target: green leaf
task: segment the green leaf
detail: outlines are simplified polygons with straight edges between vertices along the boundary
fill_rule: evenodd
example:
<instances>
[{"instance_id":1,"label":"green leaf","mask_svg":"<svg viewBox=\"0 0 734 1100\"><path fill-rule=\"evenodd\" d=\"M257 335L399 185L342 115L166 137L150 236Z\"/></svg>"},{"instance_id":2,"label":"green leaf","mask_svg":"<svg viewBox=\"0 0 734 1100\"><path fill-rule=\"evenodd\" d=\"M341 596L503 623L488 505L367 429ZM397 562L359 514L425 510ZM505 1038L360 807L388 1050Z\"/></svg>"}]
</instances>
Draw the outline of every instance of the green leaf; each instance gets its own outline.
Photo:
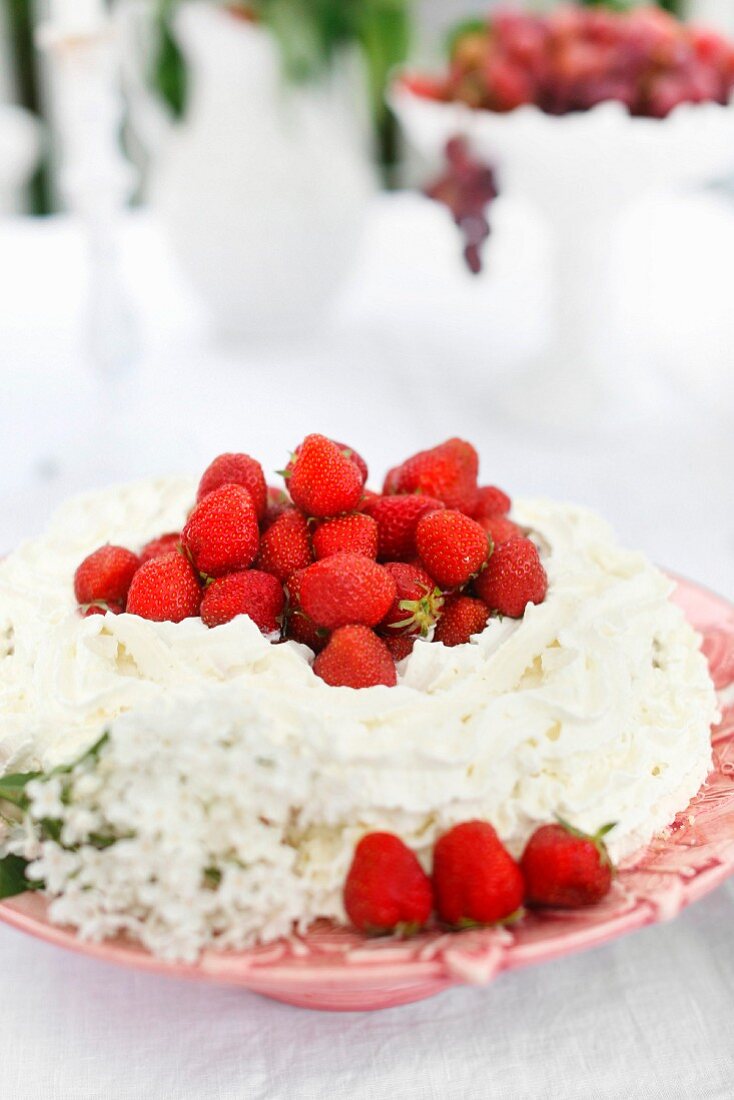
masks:
<instances>
[{"instance_id":1,"label":"green leaf","mask_svg":"<svg viewBox=\"0 0 734 1100\"><path fill-rule=\"evenodd\" d=\"M60 844L63 825L62 821L55 819L45 818L40 821L42 835L47 839L50 839Z\"/></svg>"},{"instance_id":2,"label":"green leaf","mask_svg":"<svg viewBox=\"0 0 734 1100\"><path fill-rule=\"evenodd\" d=\"M72 766L73 768L89 759L98 759L101 753L102 748L108 743L110 735L109 731L105 731L92 746L85 751Z\"/></svg>"},{"instance_id":3,"label":"green leaf","mask_svg":"<svg viewBox=\"0 0 734 1100\"><path fill-rule=\"evenodd\" d=\"M94 744L87 749L76 759L68 764L60 765L53 769L48 773L48 777L54 776L67 775L72 772L75 768L89 760L97 761L102 749L109 740L109 731L105 731Z\"/></svg>"},{"instance_id":4,"label":"green leaf","mask_svg":"<svg viewBox=\"0 0 734 1100\"><path fill-rule=\"evenodd\" d=\"M172 31L172 16L178 0L158 0L158 6L155 16L157 36L156 50L151 65L150 79L153 85L170 110L175 119L181 118L185 112L188 90L188 76L186 62Z\"/></svg>"},{"instance_id":5,"label":"green leaf","mask_svg":"<svg viewBox=\"0 0 734 1100\"><path fill-rule=\"evenodd\" d=\"M360 22L359 35L366 63L367 75L374 119L378 124L383 120L387 110L385 90L392 71L407 59L410 43L410 20L403 4L390 0L364 0Z\"/></svg>"},{"instance_id":6,"label":"green leaf","mask_svg":"<svg viewBox=\"0 0 734 1100\"><path fill-rule=\"evenodd\" d=\"M624 13L630 11L635 5L635 0L581 0L582 6L593 7L604 7L616 12ZM669 6L671 2L675 5L676 0L658 0L659 7L668 7L668 10L672 10Z\"/></svg>"},{"instance_id":7,"label":"green leaf","mask_svg":"<svg viewBox=\"0 0 734 1100\"><path fill-rule=\"evenodd\" d=\"M322 41L318 21L296 0L263 0L255 6L260 18L270 29L279 43L284 69L288 78L297 83L312 79L323 69L328 58L328 51Z\"/></svg>"},{"instance_id":8,"label":"green leaf","mask_svg":"<svg viewBox=\"0 0 734 1100\"><path fill-rule=\"evenodd\" d=\"M222 873L220 869L216 867L209 867L204 870L203 877L204 881L203 882L204 887L210 889L217 889L222 880Z\"/></svg>"},{"instance_id":9,"label":"green leaf","mask_svg":"<svg viewBox=\"0 0 734 1100\"><path fill-rule=\"evenodd\" d=\"M12 897L24 893L28 890L38 888L38 884L30 881L26 878L27 861L16 855L10 854L0 861L0 899Z\"/></svg>"},{"instance_id":10,"label":"green leaf","mask_svg":"<svg viewBox=\"0 0 734 1100\"><path fill-rule=\"evenodd\" d=\"M88 839L90 844L97 849L102 850L116 844L121 837L105 835L97 833L90 833ZM127 838L132 837L130 833Z\"/></svg>"},{"instance_id":11,"label":"green leaf","mask_svg":"<svg viewBox=\"0 0 734 1100\"><path fill-rule=\"evenodd\" d=\"M37 771L9 774L0 777L0 802L7 802L24 811L28 806L28 799L26 793L26 785L33 780L39 780L43 781L56 776L68 775L74 768L88 760L96 760L109 738L109 734L106 730L103 735L78 758L70 763L58 766L47 773Z\"/></svg>"},{"instance_id":12,"label":"green leaf","mask_svg":"<svg viewBox=\"0 0 734 1100\"><path fill-rule=\"evenodd\" d=\"M28 803L25 789L28 782L42 777L42 773L37 772L11 774L0 777L0 801L6 801L24 809Z\"/></svg>"}]
</instances>

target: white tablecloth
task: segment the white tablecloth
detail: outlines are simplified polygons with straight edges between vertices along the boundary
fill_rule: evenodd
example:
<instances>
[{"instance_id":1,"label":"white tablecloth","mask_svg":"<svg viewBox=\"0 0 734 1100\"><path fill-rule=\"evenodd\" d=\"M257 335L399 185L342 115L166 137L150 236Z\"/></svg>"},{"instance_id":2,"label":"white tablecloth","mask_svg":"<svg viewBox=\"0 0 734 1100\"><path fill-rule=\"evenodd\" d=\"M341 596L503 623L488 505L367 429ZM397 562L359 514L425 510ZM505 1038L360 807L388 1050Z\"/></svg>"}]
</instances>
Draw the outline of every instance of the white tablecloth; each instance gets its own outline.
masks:
<instances>
[{"instance_id":1,"label":"white tablecloth","mask_svg":"<svg viewBox=\"0 0 734 1100\"><path fill-rule=\"evenodd\" d=\"M630 220L621 243L628 330L650 351L650 401L636 422L602 434L544 431L512 422L498 412L495 396L508 363L539 339L542 311L542 239L524 210L499 203L488 275L473 283L456 262L456 240L440 209L401 195L377 202L359 267L329 325L307 340L222 349L209 337L201 309L176 274L154 223L145 214L131 217L122 238L125 275L140 313L143 357L136 369L119 380L102 379L85 357L82 336L86 254L76 226L66 220L0 225L0 439L0 548L40 529L53 506L72 490L157 472L200 469L218 451L245 448L279 469L287 448L312 429L348 439L383 469L411 451L456 433L474 440L482 453L485 476L517 493L567 497L604 511L625 538L671 568L734 596L734 550L732 390L734 335L730 267L734 246L734 209L715 196L699 196L642 209ZM653 928L583 956L503 977L489 989L460 988L426 1003L375 1014L324 1015L288 1008L233 990L183 984L116 970L0 929L0 971L4 993L0 1053L3 1096L17 1100L244 1100L306 1098L474 1098L731 1097L734 1093L734 891L727 885L669 926Z\"/></svg>"}]
</instances>

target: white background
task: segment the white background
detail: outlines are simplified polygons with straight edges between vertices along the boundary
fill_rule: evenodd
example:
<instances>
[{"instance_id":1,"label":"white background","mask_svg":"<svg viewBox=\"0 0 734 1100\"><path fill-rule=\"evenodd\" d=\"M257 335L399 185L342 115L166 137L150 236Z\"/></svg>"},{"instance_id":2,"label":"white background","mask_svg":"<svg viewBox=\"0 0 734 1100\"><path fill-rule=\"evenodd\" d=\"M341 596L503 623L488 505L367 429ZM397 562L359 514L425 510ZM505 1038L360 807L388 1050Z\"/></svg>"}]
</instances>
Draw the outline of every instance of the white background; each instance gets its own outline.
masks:
<instances>
[{"instance_id":1,"label":"white background","mask_svg":"<svg viewBox=\"0 0 734 1100\"><path fill-rule=\"evenodd\" d=\"M540 341L543 325L543 241L523 209L499 202L487 276L472 282L457 261L457 239L441 210L415 197L382 198L375 204L358 270L330 322L296 343L274 338L262 347L220 348L171 264L156 227L145 214L129 219L121 238L127 282L139 310L142 360L122 379L101 378L84 352L85 253L76 227L68 220L0 225L0 547L8 549L41 528L53 507L70 492L120 479L201 468L222 449L249 450L274 471L306 431L321 430L364 451L377 473L418 448L458 433L474 441L482 455L483 477L519 494L545 494L584 502L610 517L627 544L644 548L656 561L734 597L733 425L734 319L731 282L734 210L723 197L701 195L640 209L620 237L620 294L629 335L647 350L649 396L615 426L577 425L574 431L508 419L501 411L502 390L518 381L511 363ZM322 1098L463 1098L730 1097L734 1090L734 893L727 886L667 927L650 929L584 956L505 976L489 989L458 989L429 1002L376 1014L323 1015L280 1006L236 990L182 984L119 971L0 930L3 1020L0 1036L1 1094L15 1100L190 1100Z\"/></svg>"}]
</instances>

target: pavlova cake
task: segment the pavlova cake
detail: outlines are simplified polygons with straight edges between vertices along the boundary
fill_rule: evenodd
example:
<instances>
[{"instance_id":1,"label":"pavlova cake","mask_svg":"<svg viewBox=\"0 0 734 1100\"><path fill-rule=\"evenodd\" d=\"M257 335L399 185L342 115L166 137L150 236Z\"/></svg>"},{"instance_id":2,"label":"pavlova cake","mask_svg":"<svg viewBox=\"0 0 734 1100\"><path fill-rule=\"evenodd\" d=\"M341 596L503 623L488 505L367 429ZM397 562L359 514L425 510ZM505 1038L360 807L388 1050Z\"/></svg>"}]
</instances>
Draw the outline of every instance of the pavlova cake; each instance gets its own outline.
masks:
<instances>
[{"instance_id":1,"label":"pavlova cake","mask_svg":"<svg viewBox=\"0 0 734 1100\"><path fill-rule=\"evenodd\" d=\"M368 932L411 932L432 921L454 926L518 919L524 905L590 905L609 889L613 862L645 843L685 807L707 776L716 699L697 636L669 597L673 584L642 555L620 548L606 523L584 509L543 500L516 500L480 482L474 447L458 438L413 456L389 472L381 494L366 488L367 466L351 447L311 434L292 452L281 489L268 488L260 464L244 453L216 458L198 484L183 477L155 480L82 496L64 505L43 536L22 546L0 564L0 805L4 817L0 894L41 887L51 896L50 916L96 939L125 931L164 956L193 958L202 947L248 947L329 917Z\"/></svg>"}]
</instances>

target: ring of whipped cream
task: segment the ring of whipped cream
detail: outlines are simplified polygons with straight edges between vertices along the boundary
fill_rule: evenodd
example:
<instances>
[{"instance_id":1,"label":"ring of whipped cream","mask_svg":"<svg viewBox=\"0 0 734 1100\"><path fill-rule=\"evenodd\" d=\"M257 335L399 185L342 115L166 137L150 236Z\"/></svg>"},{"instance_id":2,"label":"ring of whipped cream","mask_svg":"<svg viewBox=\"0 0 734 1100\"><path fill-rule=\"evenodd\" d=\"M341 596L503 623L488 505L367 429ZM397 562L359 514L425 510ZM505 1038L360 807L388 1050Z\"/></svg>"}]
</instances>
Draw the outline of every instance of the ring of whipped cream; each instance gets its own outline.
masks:
<instances>
[{"instance_id":1,"label":"ring of whipped cream","mask_svg":"<svg viewBox=\"0 0 734 1100\"><path fill-rule=\"evenodd\" d=\"M49 765L70 761L109 727L114 738L156 738L158 729L171 730L195 717L204 737L226 723L260 765L265 758L271 771L275 826L267 843L294 848L302 917L342 916L341 887L357 837L374 828L394 830L427 859L436 836L455 822L475 817L489 820L516 854L535 825L559 815L588 831L616 821L608 843L615 860L651 839L697 791L711 766L710 729L718 707L698 637L670 598L672 584L643 555L620 548L607 524L584 509L542 500L516 500L511 517L537 539L550 582L545 603L527 606L523 620L494 619L468 644L451 648L420 641L400 666L397 688L331 688L311 673L311 650L294 642L272 644L245 615L210 631L199 619L160 624L125 614L80 618L71 585L74 570L84 556L106 541L140 548L149 538L181 527L196 491L190 480L165 478L81 496L62 507L43 536L25 544L0 564L0 766Z\"/></svg>"}]
</instances>

